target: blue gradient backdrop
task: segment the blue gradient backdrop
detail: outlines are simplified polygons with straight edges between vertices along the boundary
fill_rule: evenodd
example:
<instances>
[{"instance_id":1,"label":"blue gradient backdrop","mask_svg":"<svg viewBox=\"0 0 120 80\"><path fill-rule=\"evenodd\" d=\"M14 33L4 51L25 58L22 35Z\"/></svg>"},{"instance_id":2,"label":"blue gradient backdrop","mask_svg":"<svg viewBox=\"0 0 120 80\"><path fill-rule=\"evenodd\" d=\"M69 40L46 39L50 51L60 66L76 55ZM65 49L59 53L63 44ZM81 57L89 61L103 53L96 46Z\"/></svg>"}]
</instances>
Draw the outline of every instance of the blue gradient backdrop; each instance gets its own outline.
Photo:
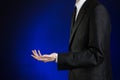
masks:
<instances>
[{"instance_id":1,"label":"blue gradient backdrop","mask_svg":"<svg viewBox=\"0 0 120 80\"><path fill-rule=\"evenodd\" d=\"M1 63L0 80L67 80L68 78L68 72L67 70L63 71L58 71L57 68L57 64L53 62L51 63L47 63L39 62L35 60L31 57L31 50L36 49L40 49L42 54L48 54L52 52L67 52L68 50L69 35L70 29L71 18L75 0L43 0L45 1L39 0L29 0L31 1L23 0L17 0L10 1L5 0L2 2L0 2L2 13L0 17L1 21L1 25L2 25L0 30L1 38L1 54L0 58L2 62ZM119 76L120 72L120 53L120 45L120 35L119 28L120 30L119 24L120 18L119 13L120 15L120 9L119 0L113 0L115 1L109 0L100 0L106 7L107 8L111 18L112 27L111 38L111 57L113 73L113 80L120 80Z\"/></svg>"}]
</instances>

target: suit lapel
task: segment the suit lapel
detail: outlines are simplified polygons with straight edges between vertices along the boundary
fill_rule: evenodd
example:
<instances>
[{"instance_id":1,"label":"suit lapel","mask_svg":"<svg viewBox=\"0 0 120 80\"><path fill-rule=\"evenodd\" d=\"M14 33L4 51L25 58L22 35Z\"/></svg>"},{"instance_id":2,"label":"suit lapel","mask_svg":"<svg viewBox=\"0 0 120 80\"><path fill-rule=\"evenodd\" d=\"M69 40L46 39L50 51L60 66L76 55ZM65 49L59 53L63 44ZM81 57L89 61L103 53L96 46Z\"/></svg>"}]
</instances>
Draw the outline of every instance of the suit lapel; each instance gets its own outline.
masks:
<instances>
[{"instance_id":1,"label":"suit lapel","mask_svg":"<svg viewBox=\"0 0 120 80\"><path fill-rule=\"evenodd\" d=\"M80 26L81 22L86 14L86 13L90 13L92 11L93 7L94 7L98 4L100 3L96 0L86 0L86 1L83 5L78 15L77 19L75 23L74 22L72 22L71 29L71 33L69 43L69 48L71 45L73 40L78 27L80 27L79 24ZM73 16L72 20L73 21L75 21L73 19L75 19ZM82 27L84 27L83 25Z\"/></svg>"},{"instance_id":2,"label":"suit lapel","mask_svg":"<svg viewBox=\"0 0 120 80\"><path fill-rule=\"evenodd\" d=\"M75 22L74 23L75 17L75 12L73 15L71 27L71 34L69 42L70 45L71 43L75 33L76 32L78 27L79 27L79 25L84 17L86 10L85 8L87 7L87 2L85 2L79 13L77 18Z\"/></svg>"},{"instance_id":3,"label":"suit lapel","mask_svg":"<svg viewBox=\"0 0 120 80\"><path fill-rule=\"evenodd\" d=\"M74 7L74 12L72 17L71 26L71 31L73 27L75 23L75 21L76 11Z\"/></svg>"}]
</instances>

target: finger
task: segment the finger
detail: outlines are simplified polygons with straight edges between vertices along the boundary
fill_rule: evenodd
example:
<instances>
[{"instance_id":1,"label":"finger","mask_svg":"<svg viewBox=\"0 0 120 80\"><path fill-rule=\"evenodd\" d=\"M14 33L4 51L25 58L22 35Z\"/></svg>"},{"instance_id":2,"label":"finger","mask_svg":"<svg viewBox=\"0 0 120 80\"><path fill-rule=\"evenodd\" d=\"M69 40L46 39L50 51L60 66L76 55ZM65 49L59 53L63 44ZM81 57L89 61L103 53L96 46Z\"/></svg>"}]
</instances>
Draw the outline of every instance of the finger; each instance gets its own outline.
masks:
<instances>
[{"instance_id":1,"label":"finger","mask_svg":"<svg viewBox=\"0 0 120 80\"><path fill-rule=\"evenodd\" d=\"M34 51L37 57L38 56L39 56L37 51L35 49Z\"/></svg>"},{"instance_id":2,"label":"finger","mask_svg":"<svg viewBox=\"0 0 120 80\"><path fill-rule=\"evenodd\" d=\"M53 56L49 55L46 54L40 57L48 57L49 58Z\"/></svg>"},{"instance_id":3,"label":"finger","mask_svg":"<svg viewBox=\"0 0 120 80\"><path fill-rule=\"evenodd\" d=\"M54 58L50 55L44 55L40 57L45 58L49 60L50 60Z\"/></svg>"},{"instance_id":4,"label":"finger","mask_svg":"<svg viewBox=\"0 0 120 80\"><path fill-rule=\"evenodd\" d=\"M39 49L38 52L39 56L41 56L41 53Z\"/></svg>"},{"instance_id":5,"label":"finger","mask_svg":"<svg viewBox=\"0 0 120 80\"><path fill-rule=\"evenodd\" d=\"M38 57L34 56L36 55L31 55L33 58L39 61L49 61L48 58Z\"/></svg>"},{"instance_id":6,"label":"finger","mask_svg":"<svg viewBox=\"0 0 120 80\"><path fill-rule=\"evenodd\" d=\"M33 58L38 60L38 58L36 56L32 55L31 55Z\"/></svg>"},{"instance_id":7,"label":"finger","mask_svg":"<svg viewBox=\"0 0 120 80\"><path fill-rule=\"evenodd\" d=\"M36 51L37 50L32 50L32 52L34 55L38 57L39 56Z\"/></svg>"}]
</instances>

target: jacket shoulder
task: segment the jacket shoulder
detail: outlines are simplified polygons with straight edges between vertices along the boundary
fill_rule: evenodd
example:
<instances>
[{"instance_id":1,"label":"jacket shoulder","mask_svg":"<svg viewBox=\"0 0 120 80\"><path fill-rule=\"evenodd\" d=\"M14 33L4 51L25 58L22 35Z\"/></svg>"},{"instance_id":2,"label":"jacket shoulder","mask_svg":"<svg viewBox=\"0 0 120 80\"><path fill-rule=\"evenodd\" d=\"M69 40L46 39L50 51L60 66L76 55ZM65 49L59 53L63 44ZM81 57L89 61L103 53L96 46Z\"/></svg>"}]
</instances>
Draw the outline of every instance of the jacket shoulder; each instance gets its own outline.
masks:
<instances>
[{"instance_id":1,"label":"jacket shoulder","mask_svg":"<svg viewBox=\"0 0 120 80\"><path fill-rule=\"evenodd\" d=\"M101 4L98 4L94 9L95 12L97 13L101 13L108 14L108 12L105 6Z\"/></svg>"}]
</instances>

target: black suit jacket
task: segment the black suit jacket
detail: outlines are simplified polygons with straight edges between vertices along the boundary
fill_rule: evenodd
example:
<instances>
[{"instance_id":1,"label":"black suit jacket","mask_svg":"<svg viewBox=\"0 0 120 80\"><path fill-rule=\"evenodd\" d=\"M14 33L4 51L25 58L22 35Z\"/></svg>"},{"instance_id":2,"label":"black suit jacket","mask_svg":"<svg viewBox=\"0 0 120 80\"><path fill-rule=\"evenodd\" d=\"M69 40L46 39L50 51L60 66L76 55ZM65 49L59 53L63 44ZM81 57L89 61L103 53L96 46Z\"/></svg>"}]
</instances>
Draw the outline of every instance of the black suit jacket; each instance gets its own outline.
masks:
<instances>
[{"instance_id":1,"label":"black suit jacket","mask_svg":"<svg viewBox=\"0 0 120 80\"><path fill-rule=\"evenodd\" d=\"M74 17L72 19L71 33L70 37L69 52L67 53L62 53L58 54L58 69L61 70L68 69L69 71L69 80L111 80L111 73L110 54L110 33L111 29L110 26L110 22L108 14L106 10L103 5L102 5L96 0L87 0L82 7L78 15L77 21L74 24ZM72 15L74 16L74 14Z\"/></svg>"}]
</instances>

